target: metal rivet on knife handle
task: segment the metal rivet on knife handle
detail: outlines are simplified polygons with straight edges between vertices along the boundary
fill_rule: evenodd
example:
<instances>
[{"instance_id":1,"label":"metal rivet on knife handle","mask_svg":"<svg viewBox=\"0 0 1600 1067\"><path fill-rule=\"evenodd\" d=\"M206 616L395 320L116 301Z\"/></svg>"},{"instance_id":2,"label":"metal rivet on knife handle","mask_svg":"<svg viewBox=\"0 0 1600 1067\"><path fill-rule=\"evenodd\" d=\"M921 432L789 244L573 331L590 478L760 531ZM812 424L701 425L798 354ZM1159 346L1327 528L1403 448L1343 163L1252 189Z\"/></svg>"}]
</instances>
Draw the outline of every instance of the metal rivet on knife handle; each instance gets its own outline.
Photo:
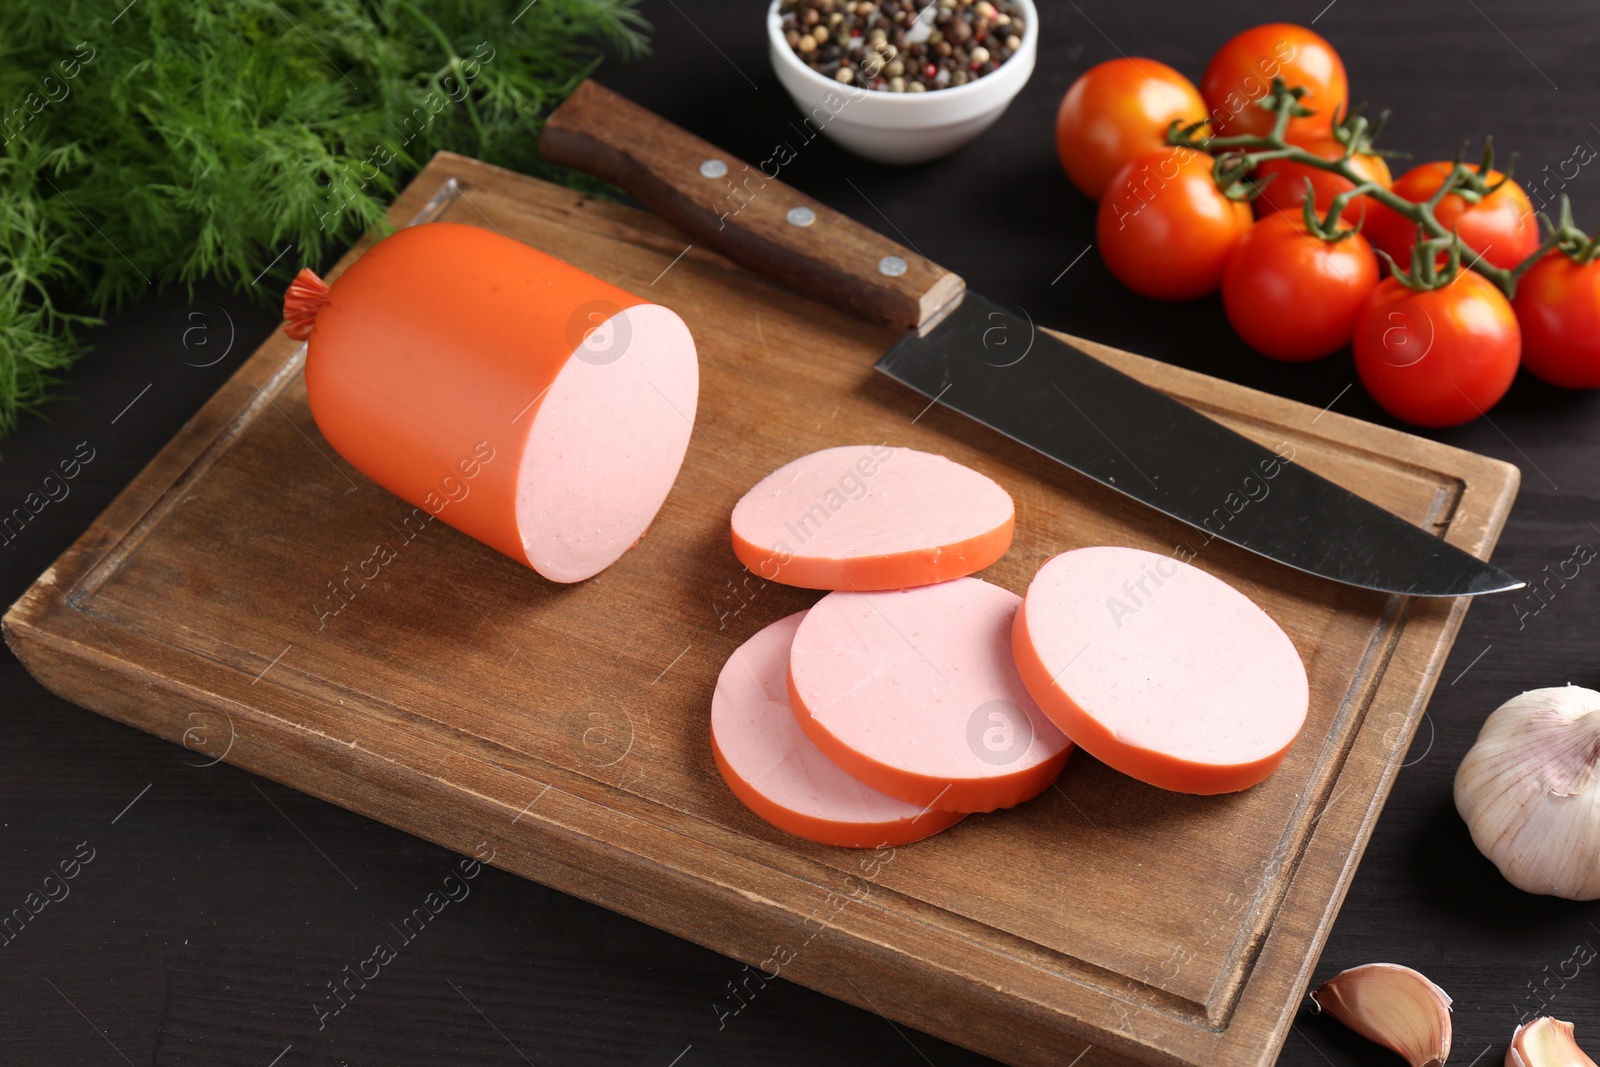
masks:
<instances>
[{"instance_id":1,"label":"metal rivet on knife handle","mask_svg":"<svg viewBox=\"0 0 1600 1067\"><path fill-rule=\"evenodd\" d=\"M882 234L783 183L788 162L782 152L744 161L591 81L585 81L552 112L541 131L540 148L546 161L580 169L618 185L679 229L700 248L712 248L745 267L833 307L903 331L929 329L959 304L966 285L959 277ZM798 207L811 213L808 225L791 213ZM886 261L904 264L898 273L879 268Z\"/></svg>"},{"instance_id":2,"label":"metal rivet on knife handle","mask_svg":"<svg viewBox=\"0 0 1600 1067\"><path fill-rule=\"evenodd\" d=\"M907 261L902 257L895 255L890 255L882 258L878 264L879 272L887 276L896 277L905 274L908 268Z\"/></svg>"},{"instance_id":3,"label":"metal rivet on knife handle","mask_svg":"<svg viewBox=\"0 0 1600 1067\"><path fill-rule=\"evenodd\" d=\"M788 210L786 217L790 224L799 227L811 226L816 220L815 212L807 206L796 206Z\"/></svg>"}]
</instances>

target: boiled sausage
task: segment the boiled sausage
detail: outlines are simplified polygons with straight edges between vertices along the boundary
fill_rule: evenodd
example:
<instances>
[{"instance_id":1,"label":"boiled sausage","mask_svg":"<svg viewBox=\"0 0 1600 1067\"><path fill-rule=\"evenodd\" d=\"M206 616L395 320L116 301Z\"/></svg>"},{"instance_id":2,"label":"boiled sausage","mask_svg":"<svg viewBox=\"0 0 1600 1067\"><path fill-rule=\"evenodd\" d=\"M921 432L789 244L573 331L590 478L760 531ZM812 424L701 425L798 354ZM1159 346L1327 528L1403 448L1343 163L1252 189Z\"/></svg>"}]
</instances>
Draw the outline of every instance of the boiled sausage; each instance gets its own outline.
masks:
<instances>
[{"instance_id":1,"label":"boiled sausage","mask_svg":"<svg viewBox=\"0 0 1600 1067\"><path fill-rule=\"evenodd\" d=\"M997 561L1012 544L1014 504L1004 489L985 475L938 455L883 445L857 445L828 448L796 459L767 476L738 502L731 517L734 553L751 571L768 580L807 588L841 590L884 590L930 584L968 575Z\"/></svg>"},{"instance_id":2,"label":"boiled sausage","mask_svg":"<svg viewBox=\"0 0 1600 1067\"><path fill-rule=\"evenodd\" d=\"M790 702L803 730L829 758L863 781L906 802L957 811L986 811L1015 805L1036 795L1053 783L1070 753L1071 743L1034 703L1018 674L1011 652L1011 624L1020 602L1016 594L968 576L943 583L898 591L829 593L810 610L796 632L788 666Z\"/></svg>"},{"instance_id":3,"label":"boiled sausage","mask_svg":"<svg viewBox=\"0 0 1600 1067\"><path fill-rule=\"evenodd\" d=\"M448 222L404 228L374 245L329 286L304 270L285 297L286 333L309 342L304 376L312 414L326 440L359 471L397 495L556 582L574 582L592 576L619 558L645 532L674 483L686 451L699 392L694 341L678 316L495 231Z\"/></svg>"},{"instance_id":4,"label":"boiled sausage","mask_svg":"<svg viewBox=\"0 0 1600 1067\"><path fill-rule=\"evenodd\" d=\"M1306 671L1293 643L1273 619L1233 587L1198 568L1165 555L1124 547L1094 547L1065 552L1046 562L1030 584L1014 627L1014 653L1022 678L1043 711L1084 750L1110 766L1151 785L1187 793L1210 794L1241 790L1262 781L1281 763L1306 719L1309 693Z\"/></svg>"},{"instance_id":5,"label":"boiled sausage","mask_svg":"<svg viewBox=\"0 0 1600 1067\"><path fill-rule=\"evenodd\" d=\"M792 638L805 614L801 612L773 622L734 651L723 667L712 698L711 725L713 756L722 776L736 796L761 818L787 832L821 844L865 848L902 845L926 837L960 821L962 815L898 801L860 782L828 760L802 732L790 708L786 680Z\"/></svg>"}]
</instances>

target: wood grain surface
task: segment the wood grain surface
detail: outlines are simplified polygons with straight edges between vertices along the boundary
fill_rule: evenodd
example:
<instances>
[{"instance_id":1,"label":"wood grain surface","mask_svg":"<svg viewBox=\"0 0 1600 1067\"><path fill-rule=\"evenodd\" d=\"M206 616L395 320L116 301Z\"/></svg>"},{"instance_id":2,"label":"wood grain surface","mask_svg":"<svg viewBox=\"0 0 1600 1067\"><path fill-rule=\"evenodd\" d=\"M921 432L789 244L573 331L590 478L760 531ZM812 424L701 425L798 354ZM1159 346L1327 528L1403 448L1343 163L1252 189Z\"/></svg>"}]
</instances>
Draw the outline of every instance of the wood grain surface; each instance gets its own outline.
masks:
<instances>
[{"instance_id":1,"label":"wood grain surface","mask_svg":"<svg viewBox=\"0 0 1600 1067\"><path fill-rule=\"evenodd\" d=\"M547 582L368 483L323 442L304 402L303 347L275 334L4 619L7 642L36 676L58 694L143 729L696 941L751 965L756 985L780 975L1016 1065L1043 1067L1076 1043L1086 1064L1270 1064L1467 604L1411 601L1331 585L1203 537L902 388L871 367L894 336L751 276L713 253L679 253L684 237L650 215L444 154L401 196L392 216L475 223L529 243L641 293L670 264L674 283L661 297L688 322L701 350L702 404L683 474L646 538L600 578L568 587ZM1077 753L1055 788L1018 810L975 818L918 845L864 854L796 841L746 813L715 774L706 737L710 694L722 662L744 637L820 595L766 583L737 565L727 542L727 517L736 499L770 469L816 448L862 439L939 451L995 477L1018 501L1016 544L984 577L1019 593L1049 555L1086 544L1123 544L1184 555L1247 592L1287 629L1307 663L1313 697L1307 726L1282 767L1262 786L1226 797L1188 797L1145 787ZM1505 520L1518 479L1509 465L1083 342L1085 348L1474 553L1486 555Z\"/></svg>"},{"instance_id":2,"label":"wood grain surface","mask_svg":"<svg viewBox=\"0 0 1600 1067\"><path fill-rule=\"evenodd\" d=\"M758 987L738 961L576 897L490 866L412 941L393 931L458 864L460 854L66 702L39 685L9 652L0 652L0 912L18 906L83 842L96 851L64 900L51 903L0 951L0 1062L22 1065L417 1067L525 1065L676 1067L984 1067L996 1062L873 1011L877 986L848 1004L782 978ZM602 64L602 82L744 160L764 161L784 142L797 151L782 180L960 274L979 291L1027 309L1036 322L1326 410L1392 425L1357 383L1349 352L1295 366L1260 358L1234 336L1216 297L1173 306L1140 299L1113 280L1093 246L1095 205L1072 190L1056 160L1051 128L1062 93L1089 66L1121 55L1154 57L1198 80L1212 52L1238 30L1272 18L1310 23L1343 53L1355 99L1393 110L1383 142L1420 160L1445 159L1491 132L1524 181L1572 169L1575 145L1599 145L1600 66L1591 59L1600 13L1583 1L1344 0L1270 12L1246 1L1042 4L1039 68L998 125L965 149L924 167L876 166L795 129L803 121L768 68L763 13L712 0L643 0L654 31L650 55ZM1476 850L1450 798L1453 773L1491 709L1519 690L1569 682L1600 689L1594 633L1600 586L1590 566L1550 597L1491 597L1470 609L1326 942L1304 962L1313 983L1355 964L1390 959L1420 968L1454 996L1455 1065L1499 1064L1518 1019L1543 1010L1571 1020L1592 1056L1600 1039L1600 967L1575 965L1600 944L1600 906L1532 896L1512 888ZM149 292L85 335L92 348L54 401L0 442L0 511L19 505L80 450L94 457L14 539L0 538L0 608L22 595L277 328L282 286L299 266L332 267L280 246L257 250L260 283L239 291L211 283ZM1600 546L1600 394L1553 390L1523 374L1489 419L1424 436L1519 465L1524 482L1493 559L1520 577L1555 571L1581 541ZM1283 1067L1372 1067L1386 1054L1302 1003L1277 1062ZM1584 226L1597 223L1600 166L1563 180ZM387 938L401 955L363 990L348 977ZM305 581L324 582L352 559L302 554ZM313 1005L339 1006L328 983L341 977L357 995L320 1029ZM482 622L462 604L453 635L465 642ZM1057 1062L1069 1066L1083 1047L1063 1044ZM669 300L677 267L655 285ZM456 596L441 584L432 612ZM216 584L250 579L215 569ZM1351 797L1335 795L1325 822Z\"/></svg>"}]
</instances>

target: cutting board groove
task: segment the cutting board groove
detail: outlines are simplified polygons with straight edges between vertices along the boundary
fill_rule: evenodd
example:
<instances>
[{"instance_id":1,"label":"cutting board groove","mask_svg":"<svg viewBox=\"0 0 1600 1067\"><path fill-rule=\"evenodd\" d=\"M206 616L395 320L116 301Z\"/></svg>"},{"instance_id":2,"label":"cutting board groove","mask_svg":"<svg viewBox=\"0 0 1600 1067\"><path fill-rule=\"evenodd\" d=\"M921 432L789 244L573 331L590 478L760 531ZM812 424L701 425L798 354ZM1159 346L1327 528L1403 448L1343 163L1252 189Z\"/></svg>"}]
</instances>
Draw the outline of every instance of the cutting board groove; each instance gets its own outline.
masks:
<instances>
[{"instance_id":1,"label":"cutting board groove","mask_svg":"<svg viewBox=\"0 0 1600 1067\"><path fill-rule=\"evenodd\" d=\"M650 532L620 563L594 581L558 588L437 522L416 522L411 508L353 472L321 439L305 405L301 345L272 336L4 617L6 640L43 684L81 705L372 817L640 919L759 967L1017 1065L1076 1064L1264 1067L1272 1062L1465 612L1465 602L1404 600L1332 585L1264 561L1163 518L875 375L871 363L895 336L757 279L641 212L442 153L395 202L394 223L434 217L491 227L676 309L695 333L702 360L702 402L682 475ZM1085 544L1199 547L1196 564L1238 585L1286 628L1306 661L1313 691L1309 725L1276 775L1245 794L1199 799L1148 789L1077 753L1055 789L1014 811L974 817L928 842L878 853L831 849L791 839L745 812L717 778L706 737L709 696L724 658L760 626L814 602L817 594L766 584L737 565L726 539L728 509L756 478L804 451L865 440L939 451L996 477L1018 501L1017 543L984 577L1017 592L1050 554ZM1068 340L1162 389L1484 558L1503 526L1518 480L1515 467L1072 338ZM328 592L381 542L398 551L346 600Z\"/></svg>"}]
</instances>

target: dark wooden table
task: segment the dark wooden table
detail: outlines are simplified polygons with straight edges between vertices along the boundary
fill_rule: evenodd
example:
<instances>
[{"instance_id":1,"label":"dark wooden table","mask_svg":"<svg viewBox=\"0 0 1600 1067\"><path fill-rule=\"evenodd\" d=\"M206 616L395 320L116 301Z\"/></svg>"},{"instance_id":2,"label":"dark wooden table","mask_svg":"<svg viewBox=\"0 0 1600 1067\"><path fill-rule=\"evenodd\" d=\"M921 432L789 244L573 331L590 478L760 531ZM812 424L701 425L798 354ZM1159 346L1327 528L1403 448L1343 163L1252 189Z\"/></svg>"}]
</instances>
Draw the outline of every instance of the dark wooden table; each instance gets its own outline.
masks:
<instances>
[{"instance_id":1,"label":"dark wooden table","mask_svg":"<svg viewBox=\"0 0 1600 1067\"><path fill-rule=\"evenodd\" d=\"M93 857L0 952L0 1064L261 1064L264 1046L283 1064L734 1064L979 1064L982 1058L780 980L739 1006L729 991L740 965L630 920L490 869L324 1030L314 1005L330 1006L354 937L410 912L458 860L419 840L120 726L49 696L8 654L0 657L0 912L10 912L64 859ZM1043 2L1043 44L1033 81L994 130L950 159L907 170L864 163L819 140L786 169L785 179L871 226L900 229L922 252L1048 325L1359 417L1385 420L1354 382L1348 353L1312 366L1282 366L1253 355L1231 335L1216 299L1160 306L1121 291L1091 250L1094 210L1066 181L1053 156L1052 123L1058 97L1085 67L1120 53L1158 57L1195 77L1224 38L1267 17L1313 20L1346 57L1355 99L1397 109L1384 141L1424 159L1445 157L1491 133L1520 154L1519 176L1554 175L1578 145L1600 145L1600 67L1593 62L1600 12L1576 0L1523 6L1502 0L1337 0L1292 10L1240 4ZM1532 897L1511 888L1475 850L1451 802L1451 777L1485 716L1511 694L1566 681L1600 688L1600 579L1585 570L1547 603L1501 596L1473 608L1322 958L1317 975L1380 959L1419 967L1455 996L1456 1063L1498 1064L1519 1017L1546 1012L1568 1019L1600 1051L1600 975L1565 961L1591 959L1600 940L1600 906ZM150 296L107 324L46 421L30 420L0 447L0 510L17 504L84 441L94 452L69 489L0 550L0 595L8 604L32 581L277 323L271 294L207 291ZM746 159L762 159L797 115L770 72L759 5L672 0L644 5L657 33L652 57L602 71L606 83ZM1600 394L1566 394L1522 379L1488 419L1437 436L1520 465L1524 488L1495 559L1530 579L1600 536ZM1329 1022L1301 1013L1279 1062L1294 1067L1395 1062ZM1588 167L1569 183L1581 224L1600 225L1600 169Z\"/></svg>"}]
</instances>

